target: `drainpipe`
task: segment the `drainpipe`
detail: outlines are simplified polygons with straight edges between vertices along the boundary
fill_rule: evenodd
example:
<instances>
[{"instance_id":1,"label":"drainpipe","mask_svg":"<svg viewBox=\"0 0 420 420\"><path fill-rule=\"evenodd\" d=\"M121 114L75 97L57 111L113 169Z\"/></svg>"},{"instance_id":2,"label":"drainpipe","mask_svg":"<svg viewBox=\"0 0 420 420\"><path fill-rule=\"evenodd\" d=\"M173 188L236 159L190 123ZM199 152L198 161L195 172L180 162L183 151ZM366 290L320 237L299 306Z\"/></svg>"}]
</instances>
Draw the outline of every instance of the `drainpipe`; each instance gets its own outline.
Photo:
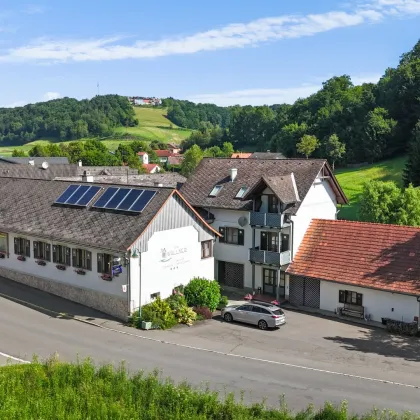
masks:
<instances>
[{"instance_id":1,"label":"drainpipe","mask_svg":"<svg viewBox=\"0 0 420 420\"><path fill-rule=\"evenodd\" d=\"M139 287L139 319L141 319L141 296L142 298L141 291L142 286L141 281L141 257L142 253L139 252Z\"/></svg>"},{"instance_id":2,"label":"drainpipe","mask_svg":"<svg viewBox=\"0 0 420 420\"><path fill-rule=\"evenodd\" d=\"M294 243L293 236L294 238L294 220L293 222L292 217L290 217L291 231L291 247L290 245L291 251L291 261L293 261L294 251L293 245Z\"/></svg>"}]
</instances>

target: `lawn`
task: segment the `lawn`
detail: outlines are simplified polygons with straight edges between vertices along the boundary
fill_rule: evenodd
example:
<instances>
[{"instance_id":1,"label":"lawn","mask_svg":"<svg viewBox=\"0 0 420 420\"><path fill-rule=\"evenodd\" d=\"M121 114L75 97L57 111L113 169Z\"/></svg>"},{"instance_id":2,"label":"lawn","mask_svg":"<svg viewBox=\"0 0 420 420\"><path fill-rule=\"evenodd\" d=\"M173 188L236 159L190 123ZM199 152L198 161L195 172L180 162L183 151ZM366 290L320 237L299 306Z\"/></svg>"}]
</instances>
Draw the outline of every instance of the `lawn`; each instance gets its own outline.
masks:
<instances>
[{"instance_id":1,"label":"lawn","mask_svg":"<svg viewBox=\"0 0 420 420\"><path fill-rule=\"evenodd\" d=\"M370 180L389 181L393 181L402 187L402 174L406 161L406 157L399 157L359 168L352 168L338 169L335 173L340 184L350 202L350 206L343 206L338 215L339 219L358 220L359 202L360 196L362 192L364 183Z\"/></svg>"},{"instance_id":2,"label":"lawn","mask_svg":"<svg viewBox=\"0 0 420 420\"><path fill-rule=\"evenodd\" d=\"M134 127L119 127L114 131L118 133L127 133L144 137L144 141L150 141L157 140L165 143L170 142L179 143L183 140L189 137L192 131L188 129L182 129L169 121L166 117L166 108L150 108L134 107L136 115L139 120L138 126ZM45 145L51 142L60 142L55 139L41 139L26 144L22 146L8 146L0 147L0 156L11 156L14 149L21 150L28 152L34 145ZM114 139L111 137L101 141L111 150L115 150L121 142L132 140ZM87 139L81 139L77 141L84 141ZM65 141L64 144L69 143L69 141Z\"/></svg>"}]
</instances>

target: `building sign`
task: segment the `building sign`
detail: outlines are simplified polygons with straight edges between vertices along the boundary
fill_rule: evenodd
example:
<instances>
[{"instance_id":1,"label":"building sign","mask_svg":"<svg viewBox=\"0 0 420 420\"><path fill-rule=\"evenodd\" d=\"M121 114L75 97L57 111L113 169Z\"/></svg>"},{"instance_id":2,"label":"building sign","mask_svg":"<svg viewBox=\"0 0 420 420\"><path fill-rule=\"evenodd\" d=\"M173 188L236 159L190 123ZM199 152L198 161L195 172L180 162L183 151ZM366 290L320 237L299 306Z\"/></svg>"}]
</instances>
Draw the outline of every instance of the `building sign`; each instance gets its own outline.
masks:
<instances>
[{"instance_id":1,"label":"building sign","mask_svg":"<svg viewBox=\"0 0 420 420\"><path fill-rule=\"evenodd\" d=\"M169 249L167 248L162 248L161 251L161 262L166 262L170 260L174 257L176 257L187 252L187 248L178 247L174 247Z\"/></svg>"},{"instance_id":2,"label":"building sign","mask_svg":"<svg viewBox=\"0 0 420 420\"><path fill-rule=\"evenodd\" d=\"M176 270L181 265L190 262L190 257L188 253L188 247L172 246L174 247L164 247L160 249L160 258L159 262L162 264L162 268L168 270Z\"/></svg>"}]
</instances>

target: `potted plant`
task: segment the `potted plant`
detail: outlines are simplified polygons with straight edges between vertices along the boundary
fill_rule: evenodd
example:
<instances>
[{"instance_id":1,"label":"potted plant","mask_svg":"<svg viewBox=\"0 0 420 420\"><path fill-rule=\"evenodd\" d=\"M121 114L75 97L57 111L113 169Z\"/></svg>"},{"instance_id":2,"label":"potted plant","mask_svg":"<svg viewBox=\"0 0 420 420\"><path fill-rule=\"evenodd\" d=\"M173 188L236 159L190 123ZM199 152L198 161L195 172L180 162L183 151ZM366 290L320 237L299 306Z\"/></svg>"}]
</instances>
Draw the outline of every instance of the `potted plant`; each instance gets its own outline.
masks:
<instances>
[{"instance_id":1,"label":"potted plant","mask_svg":"<svg viewBox=\"0 0 420 420\"><path fill-rule=\"evenodd\" d=\"M104 273L100 276L103 280L108 281L112 281L112 277L111 275L107 273Z\"/></svg>"},{"instance_id":2,"label":"potted plant","mask_svg":"<svg viewBox=\"0 0 420 420\"><path fill-rule=\"evenodd\" d=\"M84 275L87 273L82 269L79 268L74 270L78 275Z\"/></svg>"},{"instance_id":3,"label":"potted plant","mask_svg":"<svg viewBox=\"0 0 420 420\"><path fill-rule=\"evenodd\" d=\"M46 266L46 261L42 260L37 260L34 262L40 266Z\"/></svg>"},{"instance_id":4,"label":"potted plant","mask_svg":"<svg viewBox=\"0 0 420 420\"><path fill-rule=\"evenodd\" d=\"M141 321L141 329L145 330L149 330L152 329L152 322L145 321Z\"/></svg>"},{"instance_id":5,"label":"potted plant","mask_svg":"<svg viewBox=\"0 0 420 420\"><path fill-rule=\"evenodd\" d=\"M59 265L56 265L56 268L59 270L64 271L66 270L66 266L61 264L57 264Z\"/></svg>"},{"instance_id":6,"label":"potted plant","mask_svg":"<svg viewBox=\"0 0 420 420\"><path fill-rule=\"evenodd\" d=\"M26 257L24 255L20 255L16 258L20 261L26 261Z\"/></svg>"}]
</instances>

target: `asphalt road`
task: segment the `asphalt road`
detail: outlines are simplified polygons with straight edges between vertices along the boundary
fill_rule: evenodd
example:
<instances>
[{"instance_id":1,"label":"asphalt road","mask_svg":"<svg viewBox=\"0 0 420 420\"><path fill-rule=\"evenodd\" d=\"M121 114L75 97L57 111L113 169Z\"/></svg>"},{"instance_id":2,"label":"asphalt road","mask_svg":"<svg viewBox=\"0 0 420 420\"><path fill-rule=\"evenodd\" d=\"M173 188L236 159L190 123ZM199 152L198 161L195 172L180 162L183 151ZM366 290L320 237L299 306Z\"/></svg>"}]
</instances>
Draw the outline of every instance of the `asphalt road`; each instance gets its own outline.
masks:
<instances>
[{"instance_id":1,"label":"asphalt road","mask_svg":"<svg viewBox=\"0 0 420 420\"><path fill-rule=\"evenodd\" d=\"M70 361L90 356L98 363L108 362L119 363L124 360L130 369L151 371L156 368L162 371L163 376L169 376L178 381L186 379L194 385L207 384L223 393L234 392L238 395L243 391L246 402L266 400L268 404L276 406L283 394L289 407L293 409L304 409L311 403L320 406L327 400L336 403L347 399L351 411L360 412L371 410L374 406L400 411L409 410L420 413L420 390L403 382L399 385L343 375L338 372L329 372L324 369L316 370L313 365L308 369L299 362L300 366L293 366L289 359L287 364L253 359L260 357L258 351L247 358L237 357L127 336L70 320L55 318L0 297L0 364L5 362L4 353L29 361L34 354L45 358L56 352L61 359ZM386 378L386 371L377 371L375 377L369 372L371 378Z\"/></svg>"}]
</instances>

